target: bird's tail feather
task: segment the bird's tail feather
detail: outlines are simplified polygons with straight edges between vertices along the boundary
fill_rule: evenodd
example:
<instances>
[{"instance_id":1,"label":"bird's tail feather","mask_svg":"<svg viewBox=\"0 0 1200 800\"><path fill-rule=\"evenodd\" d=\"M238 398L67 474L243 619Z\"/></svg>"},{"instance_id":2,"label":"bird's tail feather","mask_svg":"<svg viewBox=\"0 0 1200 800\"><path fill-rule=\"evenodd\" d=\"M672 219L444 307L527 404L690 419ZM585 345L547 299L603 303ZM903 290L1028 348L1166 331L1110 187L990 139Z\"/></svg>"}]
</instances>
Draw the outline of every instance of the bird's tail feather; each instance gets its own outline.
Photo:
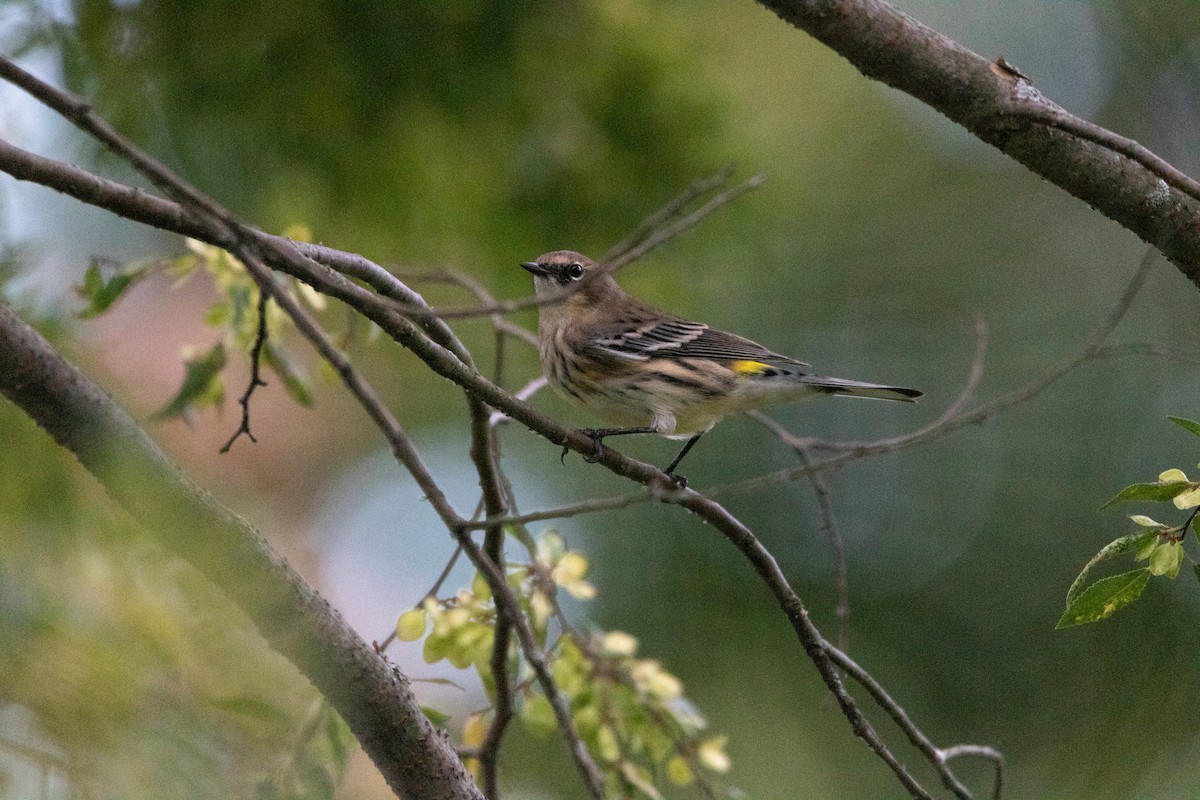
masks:
<instances>
[{"instance_id":1,"label":"bird's tail feather","mask_svg":"<svg viewBox=\"0 0 1200 800\"><path fill-rule=\"evenodd\" d=\"M913 402L922 396L923 392L908 388L883 385L818 375L804 375L800 380L816 389L834 394L894 401Z\"/></svg>"}]
</instances>

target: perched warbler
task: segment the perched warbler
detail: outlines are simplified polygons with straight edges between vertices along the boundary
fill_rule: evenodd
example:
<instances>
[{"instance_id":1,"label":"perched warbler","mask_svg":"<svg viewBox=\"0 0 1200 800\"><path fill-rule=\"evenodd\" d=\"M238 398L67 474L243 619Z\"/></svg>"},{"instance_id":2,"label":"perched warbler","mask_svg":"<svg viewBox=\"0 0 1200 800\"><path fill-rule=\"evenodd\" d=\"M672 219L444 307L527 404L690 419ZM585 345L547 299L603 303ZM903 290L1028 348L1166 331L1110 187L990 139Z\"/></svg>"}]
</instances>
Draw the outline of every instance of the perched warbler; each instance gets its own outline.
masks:
<instances>
[{"instance_id":1,"label":"perched warbler","mask_svg":"<svg viewBox=\"0 0 1200 800\"><path fill-rule=\"evenodd\" d=\"M535 293L540 298L570 291L564 299L539 306L539 351L542 368L550 384L565 398L618 427L583 430L600 446L604 437L637 433L650 433L688 441L664 472L683 482L673 471L701 436L724 417L818 394L828 394L911 402L923 395L917 390L811 374L807 364L772 351L748 339L679 318L633 298L588 257L566 250L550 252L520 265L533 274Z\"/></svg>"}]
</instances>

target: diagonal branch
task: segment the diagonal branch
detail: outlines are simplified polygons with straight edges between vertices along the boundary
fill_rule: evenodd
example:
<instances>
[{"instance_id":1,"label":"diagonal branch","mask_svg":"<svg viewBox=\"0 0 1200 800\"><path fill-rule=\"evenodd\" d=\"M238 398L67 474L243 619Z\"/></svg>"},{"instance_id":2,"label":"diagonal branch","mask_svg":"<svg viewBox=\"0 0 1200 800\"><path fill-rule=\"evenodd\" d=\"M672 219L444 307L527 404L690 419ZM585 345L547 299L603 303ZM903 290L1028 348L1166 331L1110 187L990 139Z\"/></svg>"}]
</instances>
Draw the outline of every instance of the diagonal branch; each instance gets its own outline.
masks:
<instances>
[{"instance_id":1,"label":"diagonal branch","mask_svg":"<svg viewBox=\"0 0 1200 800\"><path fill-rule=\"evenodd\" d=\"M422 712L404 676L388 664L346 624L345 620L273 551L258 532L190 481L111 398L63 357L44 338L18 318L7 304L0 303L0 392L20 407L91 472L114 500L143 525L164 547L182 557L225 591L244 610L270 645L290 659L334 705L396 793L410 798L481 798L460 761Z\"/></svg>"},{"instance_id":2,"label":"diagonal branch","mask_svg":"<svg viewBox=\"0 0 1200 800\"><path fill-rule=\"evenodd\" d=\"M88 105L44 83L5 59L0 58L0 75L26 90L124 159L166 193L176 198L189 214L227 233L232 241L225 247L245 265L265 296L272 297L336 371L389 438L396 456L408 469L440 517L488 580L499 606L503 598L508 625L514 625L546 695L558 709L566 707L525 620L507 586L501 567L501 525L495 524L488 530L488 555L474 556L478 551L460 526L464 521L453 510L410 442L368 383L353 368L316 321L277 283L263 259L285 263L297 270L308 265L289 240L261 240L255 231L239 223L231 214L111 128L107 122L93 113ZM488 516L502 515L506 508L497 473L488 410L477 394L467 392L472 424L472 458L477 466ZM599 772L576 733L570 714L560 713L557 722L591 794L599 800L604 791ZM439 346L406 320L405 334L435 347ZM472 369L471 359L454 357L455 363ZM497 637L506 639L508 633L498 626ZM452 337L447 343L453 349L458 341Z\"/></svg>"},{"instance_id":3,"label":"diagonal branch","mask_svg":"<svg viewBox=\"0 0 1200 800\"><path fill-rule=\"evenodd\" d=\"M850 61L861 73L919 99L1033 171L1100 211L1163 253L1194 284L1200 287L1200 184L1140 144L1072 115L1045 97L1029 80L999 60L992 62L880 0L758 0L784 20L814 37Z\"/></svg>"}]
</instances>

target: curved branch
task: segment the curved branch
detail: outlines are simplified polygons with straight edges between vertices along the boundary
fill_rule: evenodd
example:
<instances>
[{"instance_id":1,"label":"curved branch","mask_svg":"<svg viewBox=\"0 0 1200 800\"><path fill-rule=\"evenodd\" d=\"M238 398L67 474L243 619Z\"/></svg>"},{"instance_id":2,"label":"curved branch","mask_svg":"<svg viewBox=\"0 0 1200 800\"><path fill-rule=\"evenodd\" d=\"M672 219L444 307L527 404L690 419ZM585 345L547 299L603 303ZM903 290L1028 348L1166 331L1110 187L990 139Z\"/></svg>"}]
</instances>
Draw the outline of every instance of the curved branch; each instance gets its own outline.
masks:
<instances>
[{"instance_id":1,"label":"curved branch","mask_svg":"<svg viewBox=\"0 0 1200 800\"><path fill-rule=\"evenodd\" d=\"M880 0L757 0L787 22L811 35L850 61L863 74L917 98L1041 176L1102 212L1159 250L1200 288L1200 184L1141 145L1069 113L1043 96L1029 80L1003 63L986 59Z\"/></svg>"}]
</instances>

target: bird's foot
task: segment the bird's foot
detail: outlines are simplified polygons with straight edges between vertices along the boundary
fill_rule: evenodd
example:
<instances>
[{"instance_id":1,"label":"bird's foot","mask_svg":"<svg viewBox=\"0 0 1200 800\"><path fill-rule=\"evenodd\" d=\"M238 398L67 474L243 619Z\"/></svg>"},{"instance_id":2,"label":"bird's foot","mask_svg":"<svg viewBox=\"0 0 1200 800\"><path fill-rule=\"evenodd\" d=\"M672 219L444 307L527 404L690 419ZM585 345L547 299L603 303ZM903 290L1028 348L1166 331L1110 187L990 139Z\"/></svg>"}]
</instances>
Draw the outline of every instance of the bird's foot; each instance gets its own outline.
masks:
<instances>
[{"instance_id":1,"label":"bird's foot","mask_svg":"<svg viewBox=\"0 0 1200 800\"><path fill-rule=\"evenodd\" d=\"M594 453L590 456L583 456L586 463L595 463L600 460L604 447L602 443L605 433L596 429L580 429L580 432L592 439L594 446Z\"/></svg>"},{"instance_id":2,"label":"bird's foot","mask_svg":"<svg viewBox=\"0 0 1200 800\"><path fill-rule=\"evenodd\" d=\"M674 486L674 488L679 490L686 489L688 485L688 481L686 477L675 473L671 471L666 471L665 474Z\"/></svg>"},{"instance_id":3,"label":"bird's foot","mask_svg":"<svg viewBox=\"0 0 1200 800\"><path fill-rule=\"evenodd\" d=\"M600 460L603 450L603 446L602 441L605 435L603 431L592 429L579 429L578 432L588 436L592 441L594 446L594 450L592 454L583 456L586 463L595 463ZM560 463L565 463L565 457L571 449L565 442L560 455Z\"/></svg>"}]
</instances>

